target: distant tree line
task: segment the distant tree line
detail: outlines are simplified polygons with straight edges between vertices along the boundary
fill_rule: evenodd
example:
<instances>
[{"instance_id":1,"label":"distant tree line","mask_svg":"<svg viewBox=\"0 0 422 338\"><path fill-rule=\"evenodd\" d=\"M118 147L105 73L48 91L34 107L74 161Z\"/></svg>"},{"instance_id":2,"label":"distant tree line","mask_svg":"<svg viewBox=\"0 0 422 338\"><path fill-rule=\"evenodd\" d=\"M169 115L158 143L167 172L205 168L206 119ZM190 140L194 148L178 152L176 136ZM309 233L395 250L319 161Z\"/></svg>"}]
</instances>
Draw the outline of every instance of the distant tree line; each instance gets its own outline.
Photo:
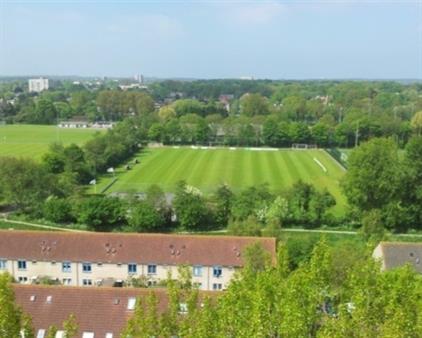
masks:
<instances>
[{"instance_id":1,"label":"distant tree line","mask_svg":"<svg viewBox=\"0 0 422 338\"><path fill-rule=\"evenodd\" d=\"M24 92L22 82L0 84L0 119L10 123L56 124L58 120L83 117L91 121L104 120L120 121L129 116L139 118L149 140L172 144L215 144L255 146L262 145L280 147L289 146L293 143L315 143L322 147L330 146L349 147L374 137L394 137L401 146L405 144L413 132L420 133L422 121L415 116L422 110L422 85L418 83L410 84L401 84L397 82L322 81L278 81L203 80L197 81L165 81L153 83L146 89L123 91L106 83L94 88L66 82L50 90L37 94Z\"/></svg>"}]
</instances>

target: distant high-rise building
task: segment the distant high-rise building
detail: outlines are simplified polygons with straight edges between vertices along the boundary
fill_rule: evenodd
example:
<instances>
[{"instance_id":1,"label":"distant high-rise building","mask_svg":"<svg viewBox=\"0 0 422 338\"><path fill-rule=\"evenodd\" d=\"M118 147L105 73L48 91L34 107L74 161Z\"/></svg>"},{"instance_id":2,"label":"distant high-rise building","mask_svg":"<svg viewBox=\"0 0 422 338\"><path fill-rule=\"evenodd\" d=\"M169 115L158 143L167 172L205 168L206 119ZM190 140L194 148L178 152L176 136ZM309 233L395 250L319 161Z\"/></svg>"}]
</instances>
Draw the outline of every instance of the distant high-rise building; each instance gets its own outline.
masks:
<instances>
[{"instance_id":1,"label":"distant high-rise building","mask_svg":"<svg viewBox=\"0 0 422 338\"><path fill-rule=\"evenodd\" d=\"M29 85L29 92L40 92L46 90L48 90L49 86L49 81L48 79L40 78L38 79L29 79L28 83Z\"/></svg>"},{"instance_id":2,"label":"distant high-rise building","mask_svg":"<svg viewBox=\"0 0 422 338\"><path fill-rule=\"evenodd\" d=\"M134 77L135 81L136 81L142 84L144 83L144 76L141 74L136 74Z\"/></svg>"}]
</instances>

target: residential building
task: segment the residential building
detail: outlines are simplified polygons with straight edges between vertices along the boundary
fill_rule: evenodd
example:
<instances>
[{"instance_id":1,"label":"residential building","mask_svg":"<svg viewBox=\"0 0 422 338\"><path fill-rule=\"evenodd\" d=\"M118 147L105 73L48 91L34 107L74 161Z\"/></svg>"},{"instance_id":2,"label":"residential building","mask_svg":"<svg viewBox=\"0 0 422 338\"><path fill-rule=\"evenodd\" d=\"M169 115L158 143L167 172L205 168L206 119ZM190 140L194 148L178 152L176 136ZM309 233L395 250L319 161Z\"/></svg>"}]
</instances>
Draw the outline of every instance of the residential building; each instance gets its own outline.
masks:
<instances>
[{"instance_id":1,"label":"residential building","mask_svg":"<svg viewBox=\"0 0 422 338\"><path fill-rule=\"evenodd\" d=\"M49 80L44 78L40 78L38 79L29 79L28 82L29 88L29 92L41 92L49 89Z\"/></svg>"},{"instance_id":2,"label":"residential building","mask_svg":"<svg viewBox=\"0 0 422 338\"><path fill-rule=\"evenodd\" d=\"M381 265L382 270L388 270L409 264L418 272L422 274L422 243L393 242L381 242L374 250L373 257L381 262L382 266Z\"/></svg>"},{"instance_id":3,"label":"residential building","mask_svg":"<svg viewBox=\"0 0 422 338\"><path fill-rule=\"evenodd\" d=\"M174 278L178 278L178 266L187 264L192 270L192 282L201 290L223 290L227 287L235 272L243 266L243 253L246 247L259 241L275 260L275 238L265 238L222 236L195 236L152 234L78 233L0 230L0 271L7 271L19 282L25 284L36 283L47 276L63 285L78 286L102 286L107 285L122 286L129 283L133 277L146 279L148 285L153 286L168 278L169 273Z\"/></svg>"},{"instance_id":4,"label":"residential building","mask_svg":"<svg viewBox=\"0 0 422 338\"><path fill-rule=\"evenodd\" d=\"M63 323L72 314L74 315L78 326L77 338L118 338L126 326L129 318L133 315L137 299L144 300L152 291L148 289L122 288L93 288L33 285L21 285L15 284L13 287L17 304L32 318L32 324L36 338L45 338L48 330L53 324L58 330L56 338L63 337ZM162 313L166 308L168 303L166 289L153 289L158 301L157 310Z\"/></svg>"}]
</instances>

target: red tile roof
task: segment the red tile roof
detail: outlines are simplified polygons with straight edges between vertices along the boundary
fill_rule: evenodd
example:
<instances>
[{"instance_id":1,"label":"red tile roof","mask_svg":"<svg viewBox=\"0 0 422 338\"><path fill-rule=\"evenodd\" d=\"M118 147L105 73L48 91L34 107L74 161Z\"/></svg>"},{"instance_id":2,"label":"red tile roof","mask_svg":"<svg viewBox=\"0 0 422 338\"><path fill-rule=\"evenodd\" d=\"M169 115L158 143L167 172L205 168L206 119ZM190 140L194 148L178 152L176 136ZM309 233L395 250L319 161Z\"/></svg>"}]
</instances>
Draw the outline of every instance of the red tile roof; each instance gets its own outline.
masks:
<instances>
[{"instance_id":1,"label":"red tile roof","mask_svg":"<svg viewBox=\"0 0 422 338\"><path fill-rule=\"evenodd\" d=\"M79 330L79 337L81 337L83 332L91 332L95 333L95 337L105 337L105 333L113 333L113 337L117 338L125 327L129 318L133 315L134 311L127 308L129 298L138 298L142 299L152 292L156 294L158 301L158 309L161 313L166 309L168 301L167 295L165 289L154 289L154 291L146 289L120 288L71 287L47 286L13 285L17 304L22 308L25 313L31 316L34 330L36 335L39 329L43 329L47 331L50 326L54 325L60 330L64 321L68 318L70 314L75 315ZM47 296L51 296L51 302L47 302Z\"/></svg>"},{"instance_id":2,"label":"red tile roof","mask_svg":"<svg viewBox=\"0 0 422 338\"><path fill-rule=\"evenodd\" d=\"M46 232L42 231L24 231L6 230L0 232L0 257L10 259L22 259L42 261L62 261L116 263L160 264L175 265L186 264L236 266L243 266L242 251L249 245L258 242L275 258L275 250L276 244L274 238L243 237L225 236L205 236L146 234L85 233Z\"/></svg>"}]
</instances>

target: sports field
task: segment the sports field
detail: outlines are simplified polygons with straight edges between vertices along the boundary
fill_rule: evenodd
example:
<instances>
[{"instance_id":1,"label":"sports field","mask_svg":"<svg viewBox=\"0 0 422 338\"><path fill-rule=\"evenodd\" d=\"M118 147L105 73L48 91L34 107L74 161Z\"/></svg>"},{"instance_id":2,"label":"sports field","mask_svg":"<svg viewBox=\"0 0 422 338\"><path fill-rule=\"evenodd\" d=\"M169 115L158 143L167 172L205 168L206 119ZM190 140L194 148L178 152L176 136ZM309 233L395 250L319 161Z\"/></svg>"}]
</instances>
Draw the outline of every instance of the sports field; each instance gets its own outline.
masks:
<instances>
[{"instance_id":1,"label":"sports field","mask_svg":"<svg viewBox=\"0 0 422 338\"><path fill-rule=\"evenodd\" d=\"M144 191L152 184L159 184L165 192L173 191L176 183L180 180L186 180L188 184L195 186L207 193L214 191L218 185L225 183L236 191L246 187L263 183L268 183L271 190L276 191L289 186L300 179L313 184L318 188L327 188L337 200L337 205L334 209L337 214L343 212L345 205L345 199L340 190L339 181L344 174L344 170L323 150L254 150L242 148L234 149L223 148L213 149L193 149L189 147L162 147L164 148L147 149L138 155L139 164L133 165L132 169L127 171L122 168L118 168L115 173L117 180L106 192L135 192ZM96 190L100 191L109 184L112 179L111 173L99 180Z\"/></svg>"},{"instance_id":2,"label":"sports field","mask_svg":"<svg viewBox=\"0 0 422 338\"><path fill-rule=\"evenodd\" d=\"M59 142L65 145L73 143L81 145L91 138L97 131L92 129L71 129L59 128L55 126L23 125L0 125L0 156L31 157L35 159L41 158L41 157L48 149L50 144L54 142Z\"/></svg>"}]
</instances>

